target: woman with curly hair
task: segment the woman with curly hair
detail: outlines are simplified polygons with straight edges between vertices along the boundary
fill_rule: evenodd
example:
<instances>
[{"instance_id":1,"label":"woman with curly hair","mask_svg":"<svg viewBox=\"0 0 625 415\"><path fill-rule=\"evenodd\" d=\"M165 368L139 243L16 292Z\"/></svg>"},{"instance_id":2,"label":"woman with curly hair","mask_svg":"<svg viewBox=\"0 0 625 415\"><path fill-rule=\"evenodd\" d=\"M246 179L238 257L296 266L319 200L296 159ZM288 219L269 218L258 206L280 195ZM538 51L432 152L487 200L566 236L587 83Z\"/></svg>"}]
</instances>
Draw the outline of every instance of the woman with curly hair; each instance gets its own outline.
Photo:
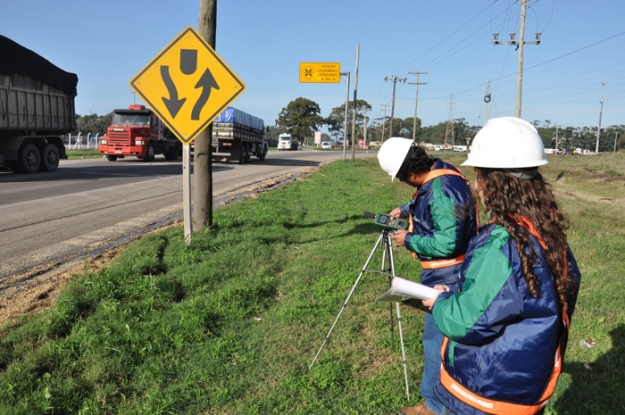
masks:
<instances>
[{"instance_id":1,"label":"woman with curly hair","mask_svg":"<svg viewBox=\"0 0 625 415\"><path fill-rule=\"evenodd\" d=\"M491 220L470 243L462 267L459 288L456 292L443 285L435 286L440 294L434 299L423 301L431 309L436 325L446 337L441 352L443 361L439 383L435 387L435 395L445 406L444 414L531 414L542 413L554 389L561 370L570 320L575 306L581 276L566 237L567 223L555 200L549 185L538 171L538 167L547 163L541 137L532 125L518 118L504 117L491 119L475 137L467 161L462 165L473 166L476 174L475 189Z\"/></svg>"}]
</instances>

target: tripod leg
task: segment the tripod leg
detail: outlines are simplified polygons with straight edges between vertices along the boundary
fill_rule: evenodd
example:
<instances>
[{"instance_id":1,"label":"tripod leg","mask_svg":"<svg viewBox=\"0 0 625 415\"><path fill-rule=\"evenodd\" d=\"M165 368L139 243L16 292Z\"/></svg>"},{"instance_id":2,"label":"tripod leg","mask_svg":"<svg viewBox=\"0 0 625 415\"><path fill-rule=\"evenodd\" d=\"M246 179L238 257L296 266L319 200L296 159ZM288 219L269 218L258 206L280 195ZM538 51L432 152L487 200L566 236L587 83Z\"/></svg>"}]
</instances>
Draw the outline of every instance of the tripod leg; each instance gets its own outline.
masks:
<instances>
[{"instance_id":1,"label":"tripod leg","mask_svg":"<svg viewBox=\"0 0 625 415\"><path fill-rule=\"evenodd\" d=\"M392 246L390 242L390 238L387 231L383 231L384 233L383 246L382 269L381 267L382 272L388 271L386 267L386 263L387 253L390 260L391 254ZM389 303L390 326L391 342L392 350L395 346L394 339L394 323L393 310L392 303ZM389 275L389 288L391 285L392 277Z\"/></svg>"},{"instance_id":2,"label":"tripod leg","mask_svg":"<svg viewBox=\"0 0 625 415\"><path fill-rule=\"evenodd\" d=\"M401 346L403 367L404 371L405 385L407 397L408 401L410 399L408 378L407 367L407 360L406 360L401 321L400 307L399 303L395 303L396 307L396 311L398 324L398 328L400 336L400 342ZM390 236L387 235L387 243L389 247L389 256L391 268L391 274L394 278L396 276L395 269L393 252L392 249Z\"/></svg>"},{"instance_id":3,"label":"tripod leg","mask_svg":"<svg viewBox=\"0 0 625 415\"><path fill-rule=\"evenodd\" d=\"M311 364L309 370L311 369L317 359L323 348L329 339L332 332L337 323L346 307L358 284L365 272L376 250L380 245L384 239L384 234L381 234L364 266L354 284L343 305L329 331L325 337L321 346Z\"/></svg>"},{"instance_id":4,"label":"tripod leg","mask_svg":"<svg viewBox=\"0 0 625 415\"><path fill-rule=\"evenodd\" d=\"M408 400L410 399L409 388L407 368L407 362L406 358L403 338L403 334L401 322L400 306L399 303L395 303L396 307L397 318L400 337L401 350L402 354L403 369L404 369L405 384L407 399Z\"/></svg>"}]
</instances>

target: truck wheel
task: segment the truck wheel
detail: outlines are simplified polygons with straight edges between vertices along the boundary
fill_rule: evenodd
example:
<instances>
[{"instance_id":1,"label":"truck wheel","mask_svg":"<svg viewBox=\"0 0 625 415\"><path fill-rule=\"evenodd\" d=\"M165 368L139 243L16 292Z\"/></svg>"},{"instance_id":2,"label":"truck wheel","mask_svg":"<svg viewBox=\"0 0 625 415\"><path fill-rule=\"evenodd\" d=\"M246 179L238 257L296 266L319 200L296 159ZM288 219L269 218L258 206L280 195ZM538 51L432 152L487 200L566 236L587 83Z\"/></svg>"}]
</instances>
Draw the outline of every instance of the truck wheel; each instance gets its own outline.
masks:
<instances>
[{"instance_id":1,"label":"truck wheel","mask_svg":"<svg viewBox=\"0 0 625 415\"><path fill-rule=\"evenodd\" d=\"M146 156L142 157L145 162L151 162L154 160L155 156L155 151L153 143L150 143L149 142Z\"/></svg>"},{"instance_id":2,"label":"truck wheel","mask_svg":"<svg viewBox=\"0 0 625 415\"><path fill-rule=\"evenodd\" d=\"M49 143L44 148L41 156L41 160L40 171L45 171L50 172L54 171L58 168L60 156L59 155L59 151L56 145Z\"/></svg>"},{"instance_id":3,"label":"truck wheel","mask_svg":"<svg viewBox=\"0 0 625 415\"><path fill-rule=\"evenodd\" d=\"M261 161L263 161L265 158L267 154L268 150L266 146L263 146L261 151L257 154L258 159Z\"/></svg>"},{"instance_id":4,"label":"truck wheel","mask_svg":"<svg viewBox=\"0 0 625 415\"><path fill-rule=\"evenodd\" d=\"M33 144L28 144L23 147L19 153L18 167L18 171L22 173L34 173L38 171L40 167L41 163L41 156L38 148Z\"/></svg>"},{"instance_id":5,"label":"truck wheel","mask_svg":"<svg viewBox=\"0 0 625 415\"><path fill-rule=\"evenodd\" d=\"M117 160L117 156L111 155L106 155L107 160L112 162Z\"/></svg>"},{"instance_id":6,"label":"truck wheel","mask_svg":"<svg viewBox=\"0 0 625 415\"><path fill-rule=\"evenodd\" d=\"M239 159L239 164L245 164L246 156L246 148L243 144L241 147Z\"/></svg>"},{"instance_id":7,"label":"truck wheel","mask_svg":"<svg viewBox=\"0 0 625 415\"><path fill-rule=\"evenodd\" d=\"M248 146L246 146L245 149L245 164L250 163L251 159L251 148Z\"/></svg>"},{"instance_id":8,"label":"truck wheel","mask_svg":"<svg viewBox=\"0 0 625 415\"><path fill-rule=\"evenodd\" d=\"M167 160L171 160L169 161L177 160L181 155L182 147L180 143L181 142L176 142L173 146L169 148L169 149L165 154L166 161Z\"/></svg>"}]
</instances>

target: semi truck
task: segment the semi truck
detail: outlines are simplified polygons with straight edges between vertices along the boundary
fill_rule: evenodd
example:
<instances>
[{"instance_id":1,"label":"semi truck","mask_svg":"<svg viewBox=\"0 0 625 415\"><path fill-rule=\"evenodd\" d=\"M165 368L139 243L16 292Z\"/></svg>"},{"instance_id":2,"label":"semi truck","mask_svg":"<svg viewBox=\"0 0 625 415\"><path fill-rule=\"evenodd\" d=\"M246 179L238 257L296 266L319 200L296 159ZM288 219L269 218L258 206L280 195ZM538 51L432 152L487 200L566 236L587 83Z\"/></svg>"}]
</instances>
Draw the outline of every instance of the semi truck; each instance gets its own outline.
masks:
<instances>
[{"instance_id":1,"label":"semi truck","mask_svg":"<svg viewBox=\"0 0 625 415\"><path fill-rule=\"evenodd\" d=\"M265 159L268 151L268 145L264 138L265 129L263 120L259 118L246 113L233 107L228 107L212 122L212 158L216 161L235 161L241 164L249 163L251 155L255 155L261 161Z\"/></svg>"},{"instance_id":2,"label":"semi truck","mask_svg":"<svg viewBox=\"0 0 625 415\"><path fill-rule=\"evenodd\" d=\"M156 155L162 154L168 160L176 160L182 154L182 144L175 136L162 122L153 111L143 105L133 104L126 109L117 109L112 112L110 125L107 130L107 134L103 136L97 150L110 161L115 161L119 158L124 158L128 156L133 156L148 162L153 161Z\"/></svg>"},{"instance_id":3,"label":"semi truck","mask_svg":"<svg viewBox=\"0 0 625 415\"><path fill-rule=\"evenodd\" d=\"M20 45L7 37L0 35L0 165L7 166L13 171L19 173L34 173L40 171L52 172L58 168L60 159L67 159L66 151L61 136L74 131L76 127L75 106L74 100L77 93L78 78L76 74L66 72L36 53Z\"/></svg>"},{"instance_id":4,"label":"semi truck","mask_svg":"<svg viewBox=\"0 0 625 415\"><path fill-rule=\"evenodd\" d=\"M301 145L297 139L293 139L292 135L287 133L279 134L278 149L279 151L288 150L288 151L293 150L302 150Z\"/></svg>"}]
</instances>

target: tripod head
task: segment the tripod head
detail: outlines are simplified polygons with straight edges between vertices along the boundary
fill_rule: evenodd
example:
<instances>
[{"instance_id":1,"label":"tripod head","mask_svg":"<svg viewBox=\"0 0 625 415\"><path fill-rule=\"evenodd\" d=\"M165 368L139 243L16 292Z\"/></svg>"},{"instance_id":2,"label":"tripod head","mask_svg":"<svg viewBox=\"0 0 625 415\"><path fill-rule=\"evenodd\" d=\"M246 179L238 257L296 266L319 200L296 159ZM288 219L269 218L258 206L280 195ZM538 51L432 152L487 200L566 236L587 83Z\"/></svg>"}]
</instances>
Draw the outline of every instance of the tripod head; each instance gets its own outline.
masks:
<instances>
[{"instance_id":1,"label":"tripod head","mask_svg":"<svg viewBox=\"0 0 625 415\"><path fill-rule=\"evenodd\" d=\"M390 215L381 213L364 212L363 216L369 218L374 218L374 224L388 231L402 230L406 230L408 227L408 220L404 218L399 218L391 219Z\"/></svg>"}]
</instances>

